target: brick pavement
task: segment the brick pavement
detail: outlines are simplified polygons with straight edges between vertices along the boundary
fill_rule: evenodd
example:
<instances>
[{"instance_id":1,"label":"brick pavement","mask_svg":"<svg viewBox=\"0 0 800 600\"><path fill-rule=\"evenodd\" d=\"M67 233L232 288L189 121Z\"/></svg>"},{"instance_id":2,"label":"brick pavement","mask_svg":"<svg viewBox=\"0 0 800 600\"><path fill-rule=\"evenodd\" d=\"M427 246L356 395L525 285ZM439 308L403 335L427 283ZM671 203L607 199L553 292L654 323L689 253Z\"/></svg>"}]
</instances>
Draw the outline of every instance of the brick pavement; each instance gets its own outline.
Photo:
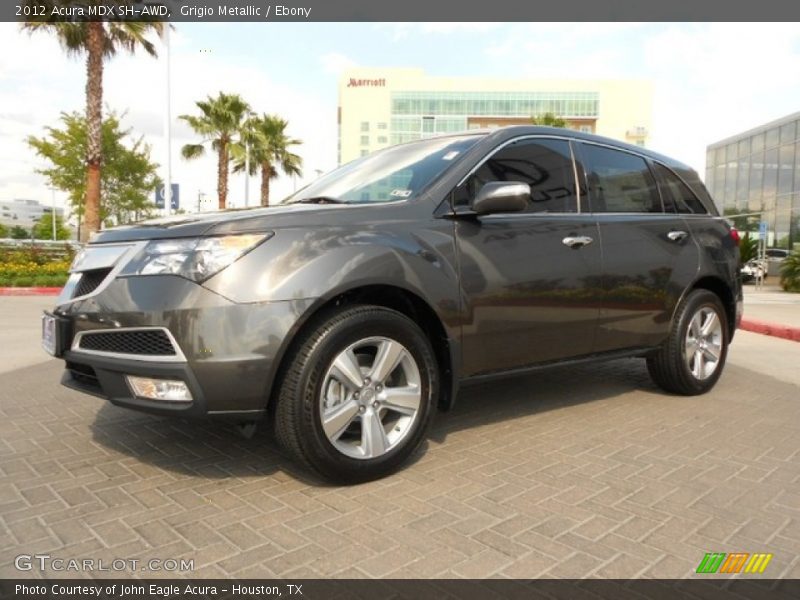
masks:
<instances>
[{"instance_id":1,"label":"brick pavement","mask_svg":"<svg viewBox=\"0 0 800 600\"><path fill-rule=\"evenodd\" d=\"M57 386L61 363L49 362L0 375L0 577L39 576L38 570L19 574L12 565L16 554L44 553L63 558L193 558L196 571L181 576L222 577L678 577L691 575L705 552L768 551L775 555L765 575L800 577L800 387L731 364L714 392L701 398L668 397L654 389L641 361L627 360L601 365L564 368L503 382L483 384L462 393L455 411L438 419L431 436L413 463L386 480L348 488L322 485L283 459L263 432L246 441L226 424L174 421L130 412Z\"/></svg>"}]
</instances>

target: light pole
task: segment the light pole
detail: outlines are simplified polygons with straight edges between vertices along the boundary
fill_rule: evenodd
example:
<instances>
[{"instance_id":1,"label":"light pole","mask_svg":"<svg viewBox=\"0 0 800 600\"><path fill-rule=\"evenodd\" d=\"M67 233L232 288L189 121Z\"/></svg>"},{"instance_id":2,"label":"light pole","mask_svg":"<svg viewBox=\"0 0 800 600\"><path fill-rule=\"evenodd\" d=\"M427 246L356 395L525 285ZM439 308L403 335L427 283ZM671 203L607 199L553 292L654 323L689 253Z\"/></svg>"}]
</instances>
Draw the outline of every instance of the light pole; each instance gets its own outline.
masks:
<instances>
[{"instance_id":1,"label":"light pole","mask_svg":"<svg viewBox=\"0 0 800 600\"><path fill-rule=\"evenodd\" d=\"M165 154L165 180L164 191L165 215L169 216L171 213L172 194L171 189L171 83L170 50L170 23L164 23L163 36L165 68L165 105L164 128L166 149Z\"/></svg>"},{"instance_id":2,"label":"light pole","mask_svg":"<svg viewBox=\"0 0 800 600\"><path fill-rule=\"evenodd\" d=\"M57 241L56 220L56 210L55 193L56 189L51 186L51 199L52 213L51 217L52 225L52 237L53 241Z\"/></svg>"}]
</instances>

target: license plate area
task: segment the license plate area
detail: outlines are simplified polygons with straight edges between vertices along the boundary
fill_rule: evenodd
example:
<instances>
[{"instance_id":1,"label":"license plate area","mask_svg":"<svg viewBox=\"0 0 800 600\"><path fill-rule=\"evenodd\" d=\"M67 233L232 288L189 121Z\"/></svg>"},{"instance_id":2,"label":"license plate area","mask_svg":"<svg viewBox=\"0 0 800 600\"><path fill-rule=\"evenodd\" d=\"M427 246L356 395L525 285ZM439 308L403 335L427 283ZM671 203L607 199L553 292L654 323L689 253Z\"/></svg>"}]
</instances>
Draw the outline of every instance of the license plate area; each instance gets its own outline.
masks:
<instances>
[{"instance_id":1,"label":"license plate area","mask_svg":"<svg viewBox=\"0 0 800 600\"><path fill-rule=\"evenodd\" d=\"M44 350L52 356L57 356L59 346L58 333L58 323L56 317L48 313L44 313L42 316L42 320L41 343Z\"/></svg>"},{"instance_id":2,"label":"license plate area","mask_svg":"<svg viewBox=\"0 0 800 600\"><path fill-rule=\"evenodd\" d=\"M42 315L41 343L43 350L52 356L57 357L63 356L65 349L64 345L68 342L71 336L71 326L69 321L58 317L50 313L46 312Z\"/></svg>"}]
</instances>

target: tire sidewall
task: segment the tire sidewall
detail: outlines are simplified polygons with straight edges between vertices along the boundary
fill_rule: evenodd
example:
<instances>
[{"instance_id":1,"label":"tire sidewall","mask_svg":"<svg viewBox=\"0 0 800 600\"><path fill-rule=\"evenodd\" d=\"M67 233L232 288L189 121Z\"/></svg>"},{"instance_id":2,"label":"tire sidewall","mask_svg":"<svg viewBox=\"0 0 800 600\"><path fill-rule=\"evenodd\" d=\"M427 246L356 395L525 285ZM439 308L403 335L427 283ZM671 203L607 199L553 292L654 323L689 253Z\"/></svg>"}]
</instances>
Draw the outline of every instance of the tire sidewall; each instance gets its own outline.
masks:
<instances>
[{"instance_id":1,"label":"tire sidewall","mask_svg":"<svg viewBox=\"0 0 800 600\"><path fill-rule=\"evenodd\" d=\"M320 472L335 474L336 478L343 481L363 481L379 477L393 470L408 458L423 440L430 426L439 386L437 364L428 340L416 324L400 313L376 307L368 312L354 314L336 323L318 339L309 355L301 374L298 392L301 396L302 410L298 412L301 419L301 431L311 432L300 440L305 454ZM322 427L320 397L325 374L333 361L340 352L355 342L370 337L383 337L390 338L402 344L415 360L420 373L421 404L411 430L397 446L380 457L369 459L356 459L341 453L327 437ZM320 328L326 330L328 321Z\"/></svg>"}]
</instances>

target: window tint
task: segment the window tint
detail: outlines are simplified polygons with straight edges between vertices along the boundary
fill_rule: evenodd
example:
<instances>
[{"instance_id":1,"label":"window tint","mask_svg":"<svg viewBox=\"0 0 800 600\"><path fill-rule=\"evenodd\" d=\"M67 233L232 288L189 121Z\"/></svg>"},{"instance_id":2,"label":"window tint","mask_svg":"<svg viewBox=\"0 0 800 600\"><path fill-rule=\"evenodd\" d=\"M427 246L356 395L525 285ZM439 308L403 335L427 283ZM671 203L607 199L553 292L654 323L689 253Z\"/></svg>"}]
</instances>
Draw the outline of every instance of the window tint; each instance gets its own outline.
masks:
<instances>
[{"instance_id":1,"label":"window tint","mask_svg":"<svg viewBox=\"0 0 800 600\"><path fill-rule=\"evenodd\" d=\"M672 212L688 214L705 214L706 210L701 202L686 184L670 170L662 165L657 163L653 163L654 169L657 175L666 213L667 212Z\"/></svg>"},{"instance_id":2,"label":"window tint","mask_svg":"<svg viewBox=\"0 0 800 600\"><path fill-rule=\"evenodd\" d=\"M587 173L592 210L598 212L661 213L663 209L653 179L646 162L643 158L629 153L589 144L582 144L582 151Z\"/></svg>"},{"instance_id":3,"label":"window tint","mask_svg":"<svg viewBox=\"0 0 800 600\"><path fill-rule=\"evenodd\" d=\"M455 205L468 205L485 183L498 181L527 183L532 187L528 212L577 212L577 196L575 190L575 180L569 143L563 140L529 139L513 143L501 149L482 165L477 170L455 193Z\"/></svg>"}]
</instances>

